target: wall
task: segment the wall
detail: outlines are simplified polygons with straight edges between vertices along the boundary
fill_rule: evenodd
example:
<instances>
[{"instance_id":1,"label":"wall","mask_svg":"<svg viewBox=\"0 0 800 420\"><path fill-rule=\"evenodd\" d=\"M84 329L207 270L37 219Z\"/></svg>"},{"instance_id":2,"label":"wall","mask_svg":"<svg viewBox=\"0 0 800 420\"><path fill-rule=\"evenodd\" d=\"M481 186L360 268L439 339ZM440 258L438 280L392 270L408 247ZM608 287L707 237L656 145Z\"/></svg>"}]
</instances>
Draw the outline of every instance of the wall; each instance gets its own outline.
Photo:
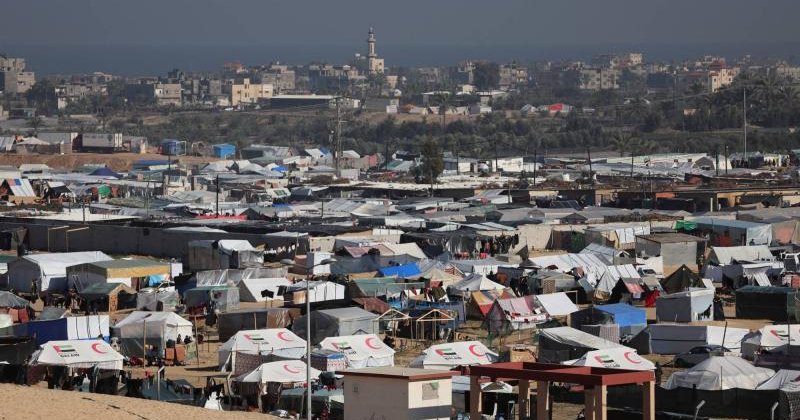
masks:
<instances>
[{"instance_id":1,"label":"wall","mask_svg":"<svg viewBox=\"0 0 800 420\"><path fill-rule=\"evenodd\" d=\"M394 379L375 377L347 376L345 382L344 399L349 402L345 406L345 418L351 420L437 419L449 419L452 402L452 380L442 380L409 382L405 379ZM424 384L438 384L438 398L426 400L422 399Z\"/></svg>"}]
</instances>

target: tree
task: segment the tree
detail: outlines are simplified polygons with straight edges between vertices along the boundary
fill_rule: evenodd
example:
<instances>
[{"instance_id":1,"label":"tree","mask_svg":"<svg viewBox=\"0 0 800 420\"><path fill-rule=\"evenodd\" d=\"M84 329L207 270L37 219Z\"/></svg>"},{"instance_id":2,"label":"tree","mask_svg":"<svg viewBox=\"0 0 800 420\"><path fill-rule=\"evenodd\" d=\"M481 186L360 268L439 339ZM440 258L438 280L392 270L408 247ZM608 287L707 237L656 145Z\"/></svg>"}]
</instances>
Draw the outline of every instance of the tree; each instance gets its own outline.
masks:
<instances>
[{"instance_id":1,"label":"tree","mask_svg":"<svg viewBox=\"0 0 800 420\"><path fill-rule=\"evenodd\" d=\"M56 88L55 84L49 79L43 79L38 81L30 88L26 94L27 100L41 113L48 114L57 111L57 98L55 90Z\"/></svg>"},{"instance_id":2,"label":"tree","mask_svg":"<svg viewBox=\"0 0 800 420\"><path fill-rule=\"evenodd\" d=\"M428 139L423 144L420 151L422 157L421 158L421 163L414 167L414 175L417 181L422 183L431 184L435 182L438 177L444 170L444 165L442 152L437 143L433 139Z\"/></svg>"},{"instance_id":3,"label":"tree","mask_svg":"<svg viewBox=\"0 0 800 420\"><path fill-rule=\"evenodd\" d=\"M477 63L473 71L473 83L478 89L483 91L495 88L499 85L500 76L499 75L499 64L492 62L485 62L481 63Z\"/></svg>"}]
</instances>

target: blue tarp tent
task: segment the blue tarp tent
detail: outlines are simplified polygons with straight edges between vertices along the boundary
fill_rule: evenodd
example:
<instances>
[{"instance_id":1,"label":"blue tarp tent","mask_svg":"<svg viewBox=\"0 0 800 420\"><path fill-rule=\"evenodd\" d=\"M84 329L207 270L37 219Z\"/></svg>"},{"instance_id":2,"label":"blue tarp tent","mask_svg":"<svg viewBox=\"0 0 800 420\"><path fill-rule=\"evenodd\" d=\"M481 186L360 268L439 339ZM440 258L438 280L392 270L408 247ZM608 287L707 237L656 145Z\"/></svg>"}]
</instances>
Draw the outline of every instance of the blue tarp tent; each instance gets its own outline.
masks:
<instances>
[{"instance_id":1,"label":"blue tarp tent","mask_svg":"<svg viewBox=\"0 0 800 420\"><path fill-rule=\"evenodd\" d=\"M613 317L614 323L618 324L621 327L628 327L638 325L647 325L647 315L644 309L637 308L627 304L621 303L614 304L596 306L595 309L608 313Z\"/></svg>"},{"instance_id":2,"label":"blue tarp tent","mask_svg":"<svg viewBox=\"0 0 800 420\"><path fill-rule=\"evenodd\" d=\"M620 334L624 335L637 333L647 325L647 316L645 310L622 303L617 304L599 305L580 310L571 314L570 319L572 327L578 329L585 325L594 325L615 324L619 325Z\"/></svg>"},{"instance_id":3,"label":"blue tarp tent","mask_svg":"<svg viewBox=\"0 0 800 420\"><path fill-rule=\"evenodd\" d=\"M121 175L117 173L106 167L103 167L96 169L89 174L93 176L113 177L117 178L121 178Z\"/></svg>"},{"instance_id":4,"label":"blue tarp tent","mask_svg":"<svg viewBox=\"0 0 800 420\"><path fill-rule=\"evenodd\" d=\"M421 272L415 262L406 264L381 268L379 271L379 275L383 277L390 277L395 276L403 278L417 275L422 273Z\"/></svg>"},{"instance_id":5,"label":"blue tarp tent","mask_svg":"<svg viewBox=\"0 0 800 420\"><path fill-rule=\"evenodd\" d=\"M37 346L50 341L96 339L101 338L107 342L110 340L109 319L108 315L93 315L87 316L69 317L51 320L41 321L32 321L25 323L13 325L13 330L14 336L20 337L24 336L35 337Z\"/></svg>"}]
</instances>

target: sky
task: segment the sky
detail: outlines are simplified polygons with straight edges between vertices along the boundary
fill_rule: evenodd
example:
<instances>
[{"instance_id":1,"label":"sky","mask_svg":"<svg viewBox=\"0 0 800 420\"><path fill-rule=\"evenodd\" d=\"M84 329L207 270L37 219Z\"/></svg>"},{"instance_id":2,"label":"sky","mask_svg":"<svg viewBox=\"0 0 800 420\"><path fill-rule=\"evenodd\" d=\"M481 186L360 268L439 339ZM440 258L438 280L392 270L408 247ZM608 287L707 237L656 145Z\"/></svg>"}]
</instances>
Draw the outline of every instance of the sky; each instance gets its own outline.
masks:
<instances>
[{"instance_id":1,"label":"sky","mask_svg":"<svg viewBox=\"0 0 800 420\"><path fill-rule=\"evenodd\" d=\"M207 49L214 60L227 56L222 51L228 48L230 58L262 58L271 62L269 55L285 55L295 60L331 59L335 55L363 50L368 26L375 26L378 40L378 53L410 65L450 56L440 54L447 46L470 58L502 53L503 57L516 54L522 59L563 50L583 52L632 47L680 52L682 47L733 49L790 53L800 41L800 25L796 25L800 2L795 0L561 0L547 2L534 0L228 0L28 0L24 1L2 0L7 3L0 18L0 51L18 55L33 54L30 61L49 68L57 60L63 62L67 51L94 55L132 48L126 53L167 66L171 54L178 65ZM116 51L105 60L131 62L135 57L124 58ZM92 57L91 64L111 65L99 57ZM63 54L51 54L58 48ZM66 68L77 63L65 62ZM262 54L253 55L260 47Z\"/></svg>"}]
</instances>

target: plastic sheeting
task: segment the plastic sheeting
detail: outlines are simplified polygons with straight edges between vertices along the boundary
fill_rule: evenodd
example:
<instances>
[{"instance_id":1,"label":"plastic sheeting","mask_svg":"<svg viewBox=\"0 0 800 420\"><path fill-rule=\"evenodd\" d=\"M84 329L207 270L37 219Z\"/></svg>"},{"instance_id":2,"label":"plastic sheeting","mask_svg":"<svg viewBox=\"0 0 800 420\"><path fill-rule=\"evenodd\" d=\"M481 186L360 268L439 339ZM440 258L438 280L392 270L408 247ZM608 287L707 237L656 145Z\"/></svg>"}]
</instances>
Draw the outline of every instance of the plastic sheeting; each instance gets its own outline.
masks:
<instances>
[{"instance_id":1,"label":"plastic sheeting","mask_svg":"<svg viewBox=\"0 0 800 420\"><path fill-rule=\"evenodd\" d=\"M109 319L108 315L93 315L89 316L66 317L64 318L42 321L32 321L21 324L17 324L13 326L14 335L19 337L24 336L35 336L37 345L41 345L49 341L68 340L75 340L96 339L101 336L106 341L109 337Z\"/></svg>"},{"instance_id":2,"label":"plastic sheeting","mask_svg":"<svg viewBox=\"0 0 800 420\"><path fill-rule=\"evenodd\" d=\"M172 312L153 312L135 311L120 321L113 327L114 336L119 338L120 347L123 355L142 357L144 344L157 346L160 350L164 348L167 340L177 340L178 334L182 337L193 336L193 326L191 322Z\"/></svg>"},{"instance_id":3,"label":"plastic sheeting","mask_svg":"<svg viewBox=\"0 0 800 420\"><path fill-rule=\"evenodd\" d=\"M663 388L670 389L681 388L696 388L702 390L724 390L736 388L754 390L763 382L771 378L774 374L773 370L765 368L756 367L743 359L731 356L712 356L702 362L687 370L673 373Z\"/></svg>"},{"instance_id":4,"label":"plastic sheeting","mask_svg":"<svg viewBox=\"0 0 800 420\"><path fill-rule=\"evenodd\" d=\"M142 289L137 294L137 310L159 311L172 311L176 306L180 304L180 298L179 293L175 290Z\"/></svg>"},{"instance_id":5,"label":"plastic sheeting","mask_svg":"<svg viewBox=\"0 0 800 420\"><path fill-rule=\"evenodd\" d=\"M689 322L709 320L714 320L714 307L713 303L715 290L707 289L695 290L659 296L656 302L656 316L658 321L677 322Z\"/></svg>"},{"instance_id":6,"label":"plastic sheeting","mask_svg":"<svg viewBox=\"0 0 800 420\"><path fill-rule=\"evenodd\" d=\"M215 286L231 284L237 286L242 279L253 278L273 278L286 277L288 270L286 267L278 267L274 268L258 268L236 269L213 270L201 271L194 274L197 286Z\"/></svg>"},{"instance_id":7,"label":"plastic sheeting","mask_svg":"<svg viewBox=\"0 0 800 420\"><path fill-rule=\"evenodd\" d=\"M250 278L243 279L238 283L240 302L264 302L279 297L279 288L291 286L292 282L285 278ZM271 292L273 297L262 296L263 291Z\"/></svg>"},{"instance_id":8,"label":"plastic sheeting","mask_svg":"<svg viewBox=\"0 0 800 420\"><path fill-rule=\"evenodd\" d=\"M563 291L558 293L536 295L536 299L539 303L550 316L565 316L578 311L578 308Z\"/></svg>"},{"instance_id":9,"label":"plastic sheeting","mask_svg":"<svg viewBox=\"0 0 800 420\"><path fill-rule=\"evenodd\" d=\"M185 305L190 308L201 307L213 302L220 311L226 311L238 309L239 305L239 290L237 287L217 286L205 286L203 287L198 287L185 291L183 296Z\"/></svg>"},{"instance_id":10,"label":"plastic sheeting","mask_svg":"<svg viewBox=\"0 0 800 420\"><path fill-rule=\"evenodd\" d=\"M463 298L467 297L471 293L476 291L495 290L502 290L506 288L503 285L490 280L481 274L474 273L467 276L462 280L447 287L448 294L455 296L459 296Z\"/></svg>"},{"instance_id":11,"label":"plastic sheeting","mask_svg":"<svg viewBox=\"0 0 800 420\"><path fill-rule=\"evenodd\" d=\"M226 341L240 330L244 330L270 328L285 328L292 324L293 320L300 316L300 310L287 308L257 308L259 309L240 310L231 312L227 312L218 314L217 326L219 331L220 341Z\"/></svg>"},{"instance_id":12,"label":"plastic sheeting","mask_svg":"<svg viewBox=\"0 0 800 420\"><path fill-rule=\"evenodd\" d=\"M320 346L323 349L341 353L346 357L348 368L354 368L356 369L370 367L394 366L394 357L395 351L382 342L380 338L374 334L360 334L362 335L328 337L321 341Z\"/></svg>"},{"instance_id":13,"label":"plastic sheeting","mask_svg":"<svg viewBox=\"0 0 800 420\"><path fill-rule=\"evenodd\" d=\"M780 369L770 378L758 385L757 390L775 390L783 388L788 384L797 384L800 380L800 370Z\"/></svg>"},{"instance_id":14,"label":"plastic sheeting","mask_svg":"<svg viewBox=\"0 0 800 420\"><path fill-rule=\"evenodd\" d=\"M378 333L377 316L374 314L357 307L342 308L311 311L312 344L317 344L327 337L353 335L363 333ZM306 330L306 314L293 323L293 330L298 336L307 337Z\"/></svg>"},{"instance_id":15,"label":"plastic sheeting","mask_svg":"<svg viewBox=\"0 0 800 420\"><path fill-rule=\"evenodd\" d=\"M569 360L583 357L588 351L618 348L627 348L618 344L570 327L557 327L553 328L544 329L539 332L539 361L547 363L558 363Z\"/></svg>"},{"instance_id":16,"label":"plastic sheeting","mask_svg":"<svg viewBox=\"0 0 800 420\"><path fill-rule=\"evenodd\" d=\"M632 339L628 344L636 349L641 354L676 354L686 352L697 346L714 345L722 345L732 351L740 350L742 341L746 335L750 333L749 329L739 328L698 325L660 324L652 324Z\"/></svg>"}]
</instances>

